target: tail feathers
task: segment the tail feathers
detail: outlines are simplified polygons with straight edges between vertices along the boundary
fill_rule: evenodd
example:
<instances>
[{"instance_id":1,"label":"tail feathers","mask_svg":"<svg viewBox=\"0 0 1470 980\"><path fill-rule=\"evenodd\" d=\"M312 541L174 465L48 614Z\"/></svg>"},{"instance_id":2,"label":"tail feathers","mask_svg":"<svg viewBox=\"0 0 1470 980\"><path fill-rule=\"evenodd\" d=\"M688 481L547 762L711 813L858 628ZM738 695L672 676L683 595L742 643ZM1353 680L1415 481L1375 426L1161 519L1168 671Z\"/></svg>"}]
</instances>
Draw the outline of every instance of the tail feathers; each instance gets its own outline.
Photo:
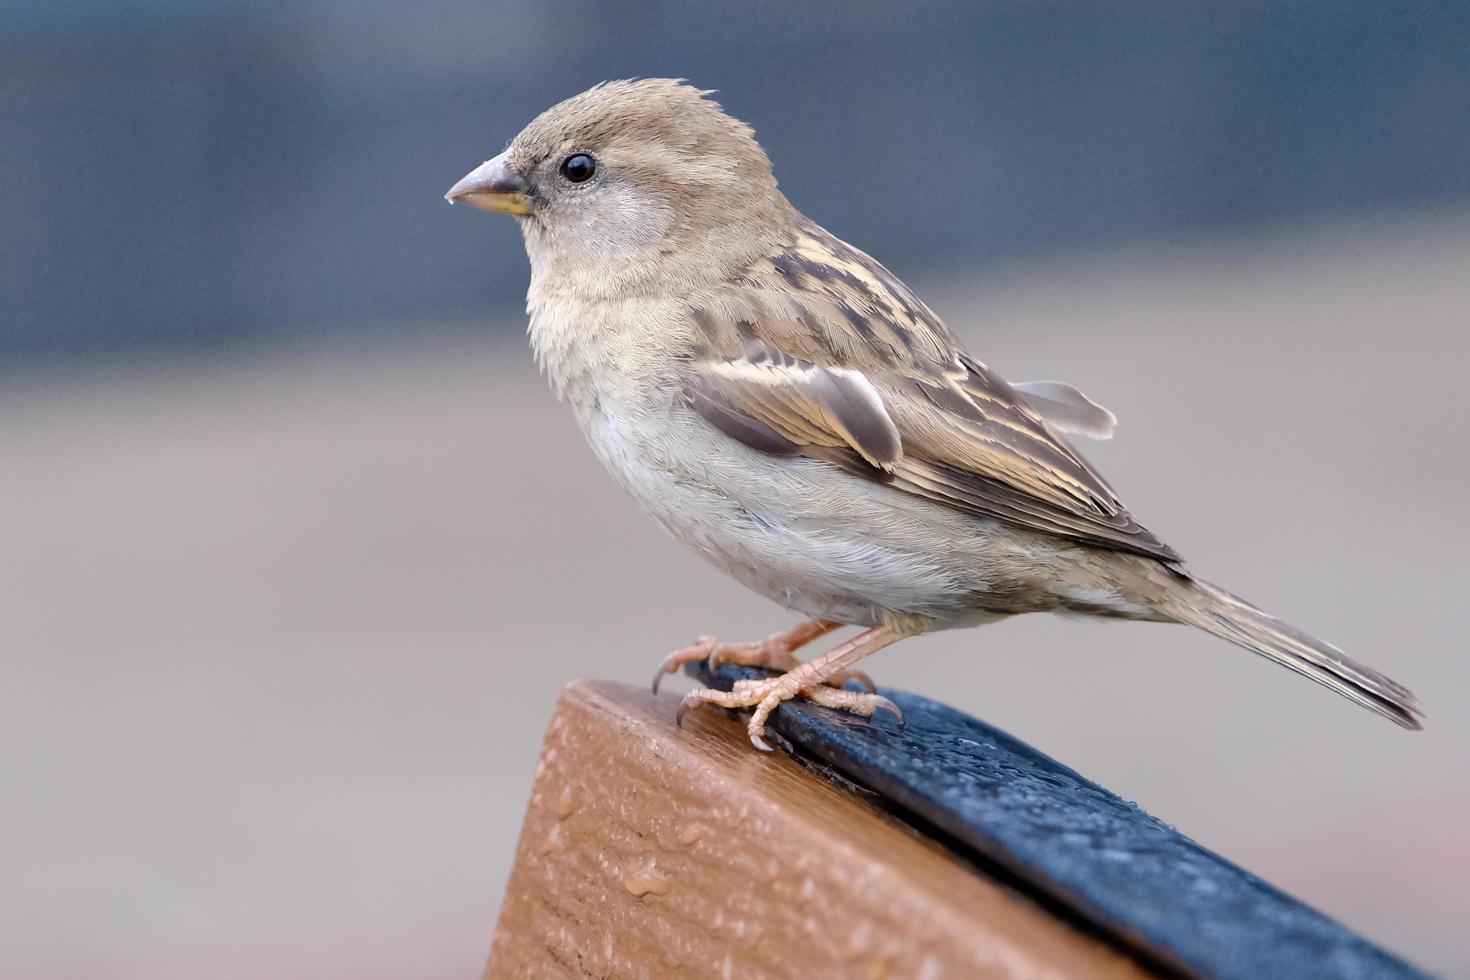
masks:
<instances>
[{"instance_id":1,"label":"tail feathers","mask_svg":"<svg viewBox=\"0 0 1470 980\"><path fill-rule=\"evenodd\" d=\"M1178 579L1161 610L1180 622L1196 626L1269 659L1307 677L1407 729L1421 730L1422 711L1417 698L1406 688L1374 670L1352 660L1335 647L1305 633L1217 587L1196 579Z\"/></svg>"}]
</instances>

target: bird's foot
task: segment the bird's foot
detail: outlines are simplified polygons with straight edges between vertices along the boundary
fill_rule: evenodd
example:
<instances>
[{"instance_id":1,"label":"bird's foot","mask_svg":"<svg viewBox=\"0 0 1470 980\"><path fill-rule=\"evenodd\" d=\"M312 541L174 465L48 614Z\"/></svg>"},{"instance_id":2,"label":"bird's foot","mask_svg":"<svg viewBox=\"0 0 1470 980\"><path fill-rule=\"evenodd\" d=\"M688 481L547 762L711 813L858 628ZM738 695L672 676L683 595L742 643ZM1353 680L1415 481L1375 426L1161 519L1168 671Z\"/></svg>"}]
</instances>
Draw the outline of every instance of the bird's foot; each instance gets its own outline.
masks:
<instances>
[{"instance_id":1,"label":"bird's foot","mask_svg":"<svg viewBox=\"0 0 1470 980\"><path fill-rule=\"evenodd\" d=\"M652 691L657 694L662 678L667 674L676 673L687 663L707 660L711 673L724 663L768 669L787 673L801 666L802 662L795 655L795 651L815 639L841 627L837 622L812 620L758 642L723 643L708 635L698 637L694 644L671 653L660 663L652 682ZM839 689L854 679L873 693L877 686L865 672L843 669L821 682Z\"/></svg>"},{"instance_id":2,"label":"bird's foot","mask_svg":"<svg viewBox=\"0 0 1470 980\"><path fill-rule=\"evenodd\" d=\"M879 710L890 711L898 720L901 727L904 723L903 711L891 700L876 693L847 691L830 686L810 664L803 664L777 677L736 681L730 692L704 688L695 689L684 697L677 710L676 726L689 710L709 703L731 709L754 708L747 727L751 743L760 751L772 751L764 739L765 724L771 712L781 704L798 696L817 704L833 708L840 708L864 717L871 717Z\"/></svg>"}]
</instances>

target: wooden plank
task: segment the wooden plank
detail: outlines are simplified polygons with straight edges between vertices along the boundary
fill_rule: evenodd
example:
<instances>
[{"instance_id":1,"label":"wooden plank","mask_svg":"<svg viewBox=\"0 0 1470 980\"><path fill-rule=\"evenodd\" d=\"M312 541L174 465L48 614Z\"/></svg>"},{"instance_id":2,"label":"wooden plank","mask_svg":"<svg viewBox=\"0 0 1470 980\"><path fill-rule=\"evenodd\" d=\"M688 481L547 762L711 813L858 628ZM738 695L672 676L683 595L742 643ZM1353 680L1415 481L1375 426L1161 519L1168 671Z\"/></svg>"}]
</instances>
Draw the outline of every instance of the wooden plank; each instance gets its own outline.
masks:
<instances>
[{"instance_id":1,"label":"wooden plank","mask_svg":"<svg viewBox=\"0 0 1470 980\"><path fill-rule=\"evenodd\" d=\"M752 752L738 721L719 711L695 712L681 731L671 725L677 699L615 684L581 681L566 688L549 729L485 975L489 978L558 977L854 977L1135 978L1150 975L1139 963L1019 893L886 812L870 796L837 786L785 755Z\"/></svg>"}]
</instances>

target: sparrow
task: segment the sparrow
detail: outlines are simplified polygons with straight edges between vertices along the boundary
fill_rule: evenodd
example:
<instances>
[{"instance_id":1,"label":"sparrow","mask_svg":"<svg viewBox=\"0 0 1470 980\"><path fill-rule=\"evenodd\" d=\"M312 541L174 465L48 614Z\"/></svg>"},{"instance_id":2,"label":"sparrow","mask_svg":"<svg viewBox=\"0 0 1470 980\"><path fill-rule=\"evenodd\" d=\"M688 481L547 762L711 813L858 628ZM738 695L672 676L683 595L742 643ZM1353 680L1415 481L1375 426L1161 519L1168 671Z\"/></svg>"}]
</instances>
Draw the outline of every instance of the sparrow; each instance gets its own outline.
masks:
<instances>
[{"instance_id":1,"label":"sparrow","mask_svg":"<svg viewBox=\"0 0 1470 980\"><path fill-rule=\"evenodd\" d=\"M759 749L770 713L793 696L866 716L899 708L876 692L845 689L856 662L907 637L1039 611L1193 625L1299 673L1406 728L1420 729L1418 701L1409 689L1191 573L1179 554L1139 523L1067 437L1109 438L1116 418L1073 387L1057 381L1011 384L971 353L929 307L882 264L805 217L783 195L752 129L684 80L653 79L604 82L543 112L495 156L452 185L445 198L516 217L532 268L527 300L531 347L556 396L570 405L592 449L620 485L671 535L746 586L807 619L761 642L722 644L707 636L665 658L654 680L697 658L773 668L780 674L687 694L678 713L706 704L751 710L747 733ZM844 625L863 631L808 662L796 659L797 650Z\"/></svg>"}]
</instances>

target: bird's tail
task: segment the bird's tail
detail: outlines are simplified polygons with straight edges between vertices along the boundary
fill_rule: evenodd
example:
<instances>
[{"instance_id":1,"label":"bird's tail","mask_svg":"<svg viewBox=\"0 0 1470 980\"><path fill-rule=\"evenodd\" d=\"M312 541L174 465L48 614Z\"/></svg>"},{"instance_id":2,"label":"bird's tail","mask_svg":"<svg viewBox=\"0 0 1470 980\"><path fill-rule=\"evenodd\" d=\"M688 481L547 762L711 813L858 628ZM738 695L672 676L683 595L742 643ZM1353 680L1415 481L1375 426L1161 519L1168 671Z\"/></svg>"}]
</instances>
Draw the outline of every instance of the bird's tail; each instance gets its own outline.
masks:
<instances>
[{"instance_id":1,"label":"bird's tail","mask_svg":"<svg viewBox=\"0 0 1470 980\"><path fill-rule=\"evenodd\" d=\"M1151 605L1178 622L1196 626L1297 672L1408 729L1420 730L1422 713L1416 695L1390 678L1347 657L1337 648L1279 620L1235 596L1207 582L1172 573L1172 580Z\"/></svg>"}]
</instances>

